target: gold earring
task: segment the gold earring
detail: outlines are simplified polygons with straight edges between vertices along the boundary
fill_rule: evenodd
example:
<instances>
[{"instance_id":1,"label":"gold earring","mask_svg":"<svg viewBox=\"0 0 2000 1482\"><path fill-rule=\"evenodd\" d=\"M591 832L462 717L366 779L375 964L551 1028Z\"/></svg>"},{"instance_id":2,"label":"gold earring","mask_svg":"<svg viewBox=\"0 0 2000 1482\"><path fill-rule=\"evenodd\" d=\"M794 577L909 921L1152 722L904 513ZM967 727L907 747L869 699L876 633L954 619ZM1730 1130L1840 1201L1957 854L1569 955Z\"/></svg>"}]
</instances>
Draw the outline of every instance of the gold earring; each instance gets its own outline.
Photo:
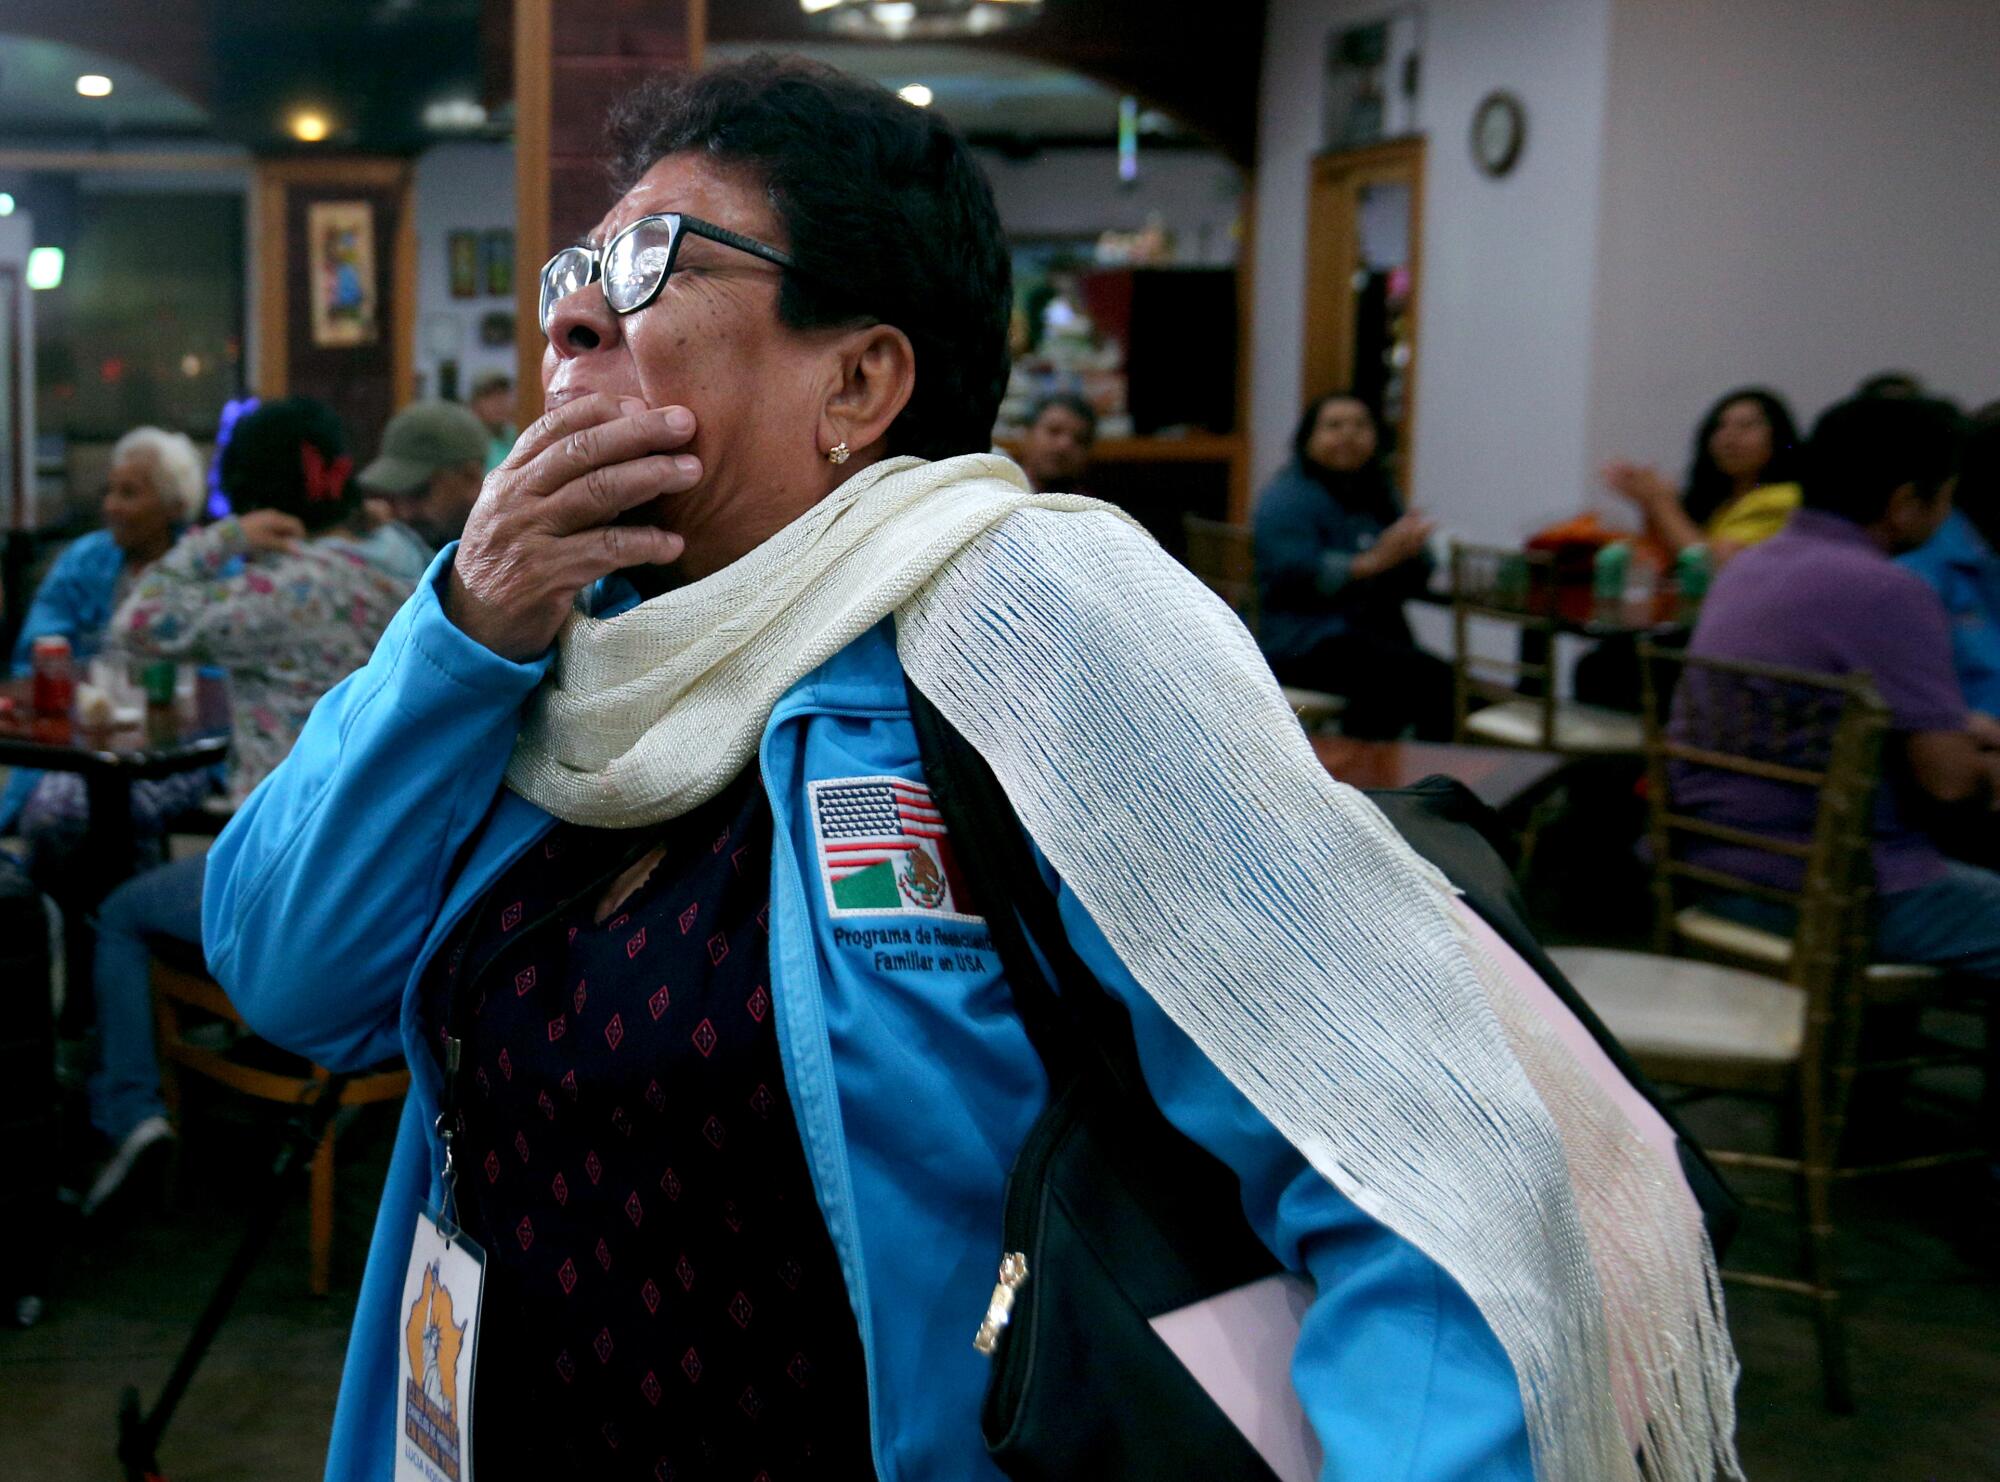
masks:
<instances>
[{"instance_id":1,"label":"gold earring","mask_svg":"<svg viewBox=\"0 0 2000 1482\"><path fill-rule=\"evenodd\" d=\"M851 454L848 444L843 440L830 449L826 454L828 461L835 466L841 465L848 461Z\"/></svg>"}]
</instances>

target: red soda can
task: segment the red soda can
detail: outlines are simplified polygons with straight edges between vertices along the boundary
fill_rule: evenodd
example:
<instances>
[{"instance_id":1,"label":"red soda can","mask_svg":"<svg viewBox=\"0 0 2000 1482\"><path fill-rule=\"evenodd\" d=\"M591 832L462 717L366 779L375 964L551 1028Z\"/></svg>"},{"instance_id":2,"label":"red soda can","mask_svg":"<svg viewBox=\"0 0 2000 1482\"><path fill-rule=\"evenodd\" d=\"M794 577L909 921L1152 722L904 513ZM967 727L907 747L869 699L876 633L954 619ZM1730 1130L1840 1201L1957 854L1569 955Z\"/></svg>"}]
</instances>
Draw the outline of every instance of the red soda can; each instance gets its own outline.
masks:
<instances>
[{"instance_id":1,"label":"red soda can","mask_svg":"<svg viewBox=\"0 0 2000 1482\"><path fill-rule=\"evenodd\" d=\"M45 635L36 639L32 646L32 704L37 715L68 717L76 696L71 642L63 635Z\"/></svg>"}]
</instances>

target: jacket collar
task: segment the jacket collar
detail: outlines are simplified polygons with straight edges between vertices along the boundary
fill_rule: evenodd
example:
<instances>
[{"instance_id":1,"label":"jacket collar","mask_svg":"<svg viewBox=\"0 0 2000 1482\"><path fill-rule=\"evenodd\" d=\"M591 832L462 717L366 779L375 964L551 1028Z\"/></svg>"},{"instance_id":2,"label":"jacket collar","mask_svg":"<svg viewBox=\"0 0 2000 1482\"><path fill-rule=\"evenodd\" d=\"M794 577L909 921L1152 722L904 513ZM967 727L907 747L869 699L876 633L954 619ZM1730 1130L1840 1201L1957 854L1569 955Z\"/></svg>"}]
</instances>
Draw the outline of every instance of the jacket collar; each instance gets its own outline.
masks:
<instances>
[{"instance_id":1,"label":"jacket collar","mask_svg":"<svg viewBox=\"0 0 2000 1482\"><path fill-rule=\"evenodd\" d=\"M1952 511L1928 544L1932 557L1940 563L1975 573L1990 569L2000 569L2000 558L1961 511Z\"/></svg>"}]
</instances>

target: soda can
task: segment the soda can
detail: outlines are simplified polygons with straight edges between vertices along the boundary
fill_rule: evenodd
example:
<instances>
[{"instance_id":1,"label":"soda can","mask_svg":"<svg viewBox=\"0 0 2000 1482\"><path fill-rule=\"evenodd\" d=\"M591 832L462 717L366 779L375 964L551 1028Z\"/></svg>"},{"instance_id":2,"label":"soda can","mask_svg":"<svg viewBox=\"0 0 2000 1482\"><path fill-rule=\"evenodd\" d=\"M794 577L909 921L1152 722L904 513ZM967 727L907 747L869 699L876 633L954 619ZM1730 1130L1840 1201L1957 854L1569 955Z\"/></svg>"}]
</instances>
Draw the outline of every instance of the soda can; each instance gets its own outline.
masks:
<instances>
[{"instance_id":1,"label":"soda can","mask_svg":"<svg viewBox=\"0 0 2000 1482\"><path fill-rule=\"evenodd\" d=\"M62 635L45 635L35 639L31 651L33 708L37 715L68 717L74 703L75 687L73 655L69 639Z\"/></svg>"}]
</instances>

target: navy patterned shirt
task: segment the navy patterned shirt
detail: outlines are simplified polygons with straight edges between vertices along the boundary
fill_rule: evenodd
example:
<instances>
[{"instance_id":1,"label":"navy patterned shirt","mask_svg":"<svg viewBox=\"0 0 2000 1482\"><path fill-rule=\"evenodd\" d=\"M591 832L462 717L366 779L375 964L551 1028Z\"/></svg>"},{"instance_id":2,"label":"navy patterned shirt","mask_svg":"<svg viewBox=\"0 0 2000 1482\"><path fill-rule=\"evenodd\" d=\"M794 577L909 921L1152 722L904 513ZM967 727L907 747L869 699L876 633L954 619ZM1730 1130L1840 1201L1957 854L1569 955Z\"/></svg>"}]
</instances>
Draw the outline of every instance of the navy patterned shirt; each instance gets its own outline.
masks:
<instances>
[{"instance_id":1,"label":"navy patterned shirt","mask_svg":"<svg viewBox=\"0 0 2000 1482\"><path fill-rule=\"evenodd\" d=\"M423 988L424 1025L440 1045L448 992L470 993L477 1008L468 1032L457 1217L487 1253L487 1274L473 1408L475 1471L479 1477L726 1478L738 1481L872 1477L864 1355L836 1256L823 1224L783 1080L768 972L769 886L773 824L755 766L708 803L658 830L616 831L560 824L489 889ZM601 924L596 913L612 883L658 845L663 860Z\"/></svg>"}]
</instances>

